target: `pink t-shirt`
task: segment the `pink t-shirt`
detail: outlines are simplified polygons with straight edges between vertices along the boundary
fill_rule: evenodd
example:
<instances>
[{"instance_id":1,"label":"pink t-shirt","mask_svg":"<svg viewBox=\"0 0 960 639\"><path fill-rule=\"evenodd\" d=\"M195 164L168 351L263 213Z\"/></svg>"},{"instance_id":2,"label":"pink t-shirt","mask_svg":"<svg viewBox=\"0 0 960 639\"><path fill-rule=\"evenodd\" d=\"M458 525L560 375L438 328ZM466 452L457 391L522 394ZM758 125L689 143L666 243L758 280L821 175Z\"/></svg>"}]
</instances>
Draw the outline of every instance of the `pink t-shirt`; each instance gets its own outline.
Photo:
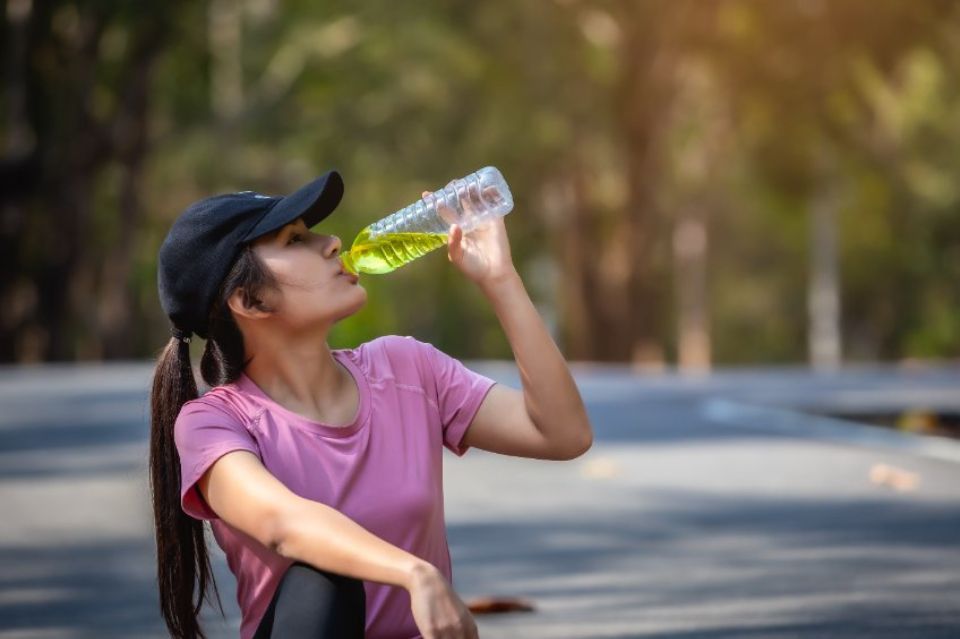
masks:
<instances>
[{"instance_id":1,"label":"pink t-shirt","mask_svg":"<svg viewBox=\"0 0 960 639\"><path fill-rule=\"evenodd\" d=\"M216 387L183 406L175 425L175 439L181 462L182 509L194 518L211 520L212 531L237 581L237 598L242 614L241 639L252 637L287 567L292 563L216 517L194 485L217 459L230 451L247 450L257 455L268 470L297 495L329 505L383 539L433 564L452 582L451 564L445 528L442 481L442 446L462 456L467 450L460 441L494 381L473 371L432 346L409 337L387 336L365 343L354 349L333 350L333 356L351 372L359 388L359 407L353 422L343 427L314 422L275 403L244 374L234 383ZM409 595L403 588L365 581L367 601L366 636L370 639L408 639L420 636L411 615Z\"/></svg>"}]
</instances>

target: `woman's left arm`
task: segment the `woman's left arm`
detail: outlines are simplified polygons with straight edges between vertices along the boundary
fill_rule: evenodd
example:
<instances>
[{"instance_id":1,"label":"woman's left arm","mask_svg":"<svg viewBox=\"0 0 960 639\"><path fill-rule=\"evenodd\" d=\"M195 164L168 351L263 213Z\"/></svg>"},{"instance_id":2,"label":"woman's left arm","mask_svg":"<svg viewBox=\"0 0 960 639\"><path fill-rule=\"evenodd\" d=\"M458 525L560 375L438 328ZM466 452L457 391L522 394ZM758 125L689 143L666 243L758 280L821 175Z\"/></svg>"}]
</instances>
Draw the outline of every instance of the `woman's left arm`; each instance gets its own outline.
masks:
<instances>
[{"instance_id":1,"label":"woman's left arm","mask_svg":"<svg viewBox=\"0 0 960 639\"><path fill-rule=\"evenodd\" d=\"M512 261L504 221L499 217L466 237L456 225L451 230L448 242L448 259L478 286L492 305L512 349L522 382L523 392L498 384L490 390L464 436L463 444L503 454L544 459L572 459L586 452L592 444L593 432L581 396L564 359L529 297Z\"/></svg>"}]
</instances>

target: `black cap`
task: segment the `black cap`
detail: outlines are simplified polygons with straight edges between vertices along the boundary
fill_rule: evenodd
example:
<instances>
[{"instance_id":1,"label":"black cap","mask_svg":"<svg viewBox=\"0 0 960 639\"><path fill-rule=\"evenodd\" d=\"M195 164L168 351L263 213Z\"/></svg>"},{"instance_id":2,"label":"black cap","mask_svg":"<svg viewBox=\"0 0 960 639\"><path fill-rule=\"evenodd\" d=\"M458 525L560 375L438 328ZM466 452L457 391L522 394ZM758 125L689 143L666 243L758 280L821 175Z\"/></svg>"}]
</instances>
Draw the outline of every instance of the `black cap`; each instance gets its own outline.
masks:
<instances>
[{"instance_id":1,"label":"black cap","mask_svg":"<svg viewBox=\"0 0 960 639\"><path fill-rule=\"evenodd\" d=\"M269 196L249 191L213 196L192 204L177 218L160 248L158 262L158 286L161 305L173 324L173 334L180 339L187 339L192 332L206 339L209 312L222 283L243 247L257 238L277 230L301 217L308 227L314 226L333 212L343 196L343 181L338 171L331 171L287 196Z\"/></svg>"}]
</instances>

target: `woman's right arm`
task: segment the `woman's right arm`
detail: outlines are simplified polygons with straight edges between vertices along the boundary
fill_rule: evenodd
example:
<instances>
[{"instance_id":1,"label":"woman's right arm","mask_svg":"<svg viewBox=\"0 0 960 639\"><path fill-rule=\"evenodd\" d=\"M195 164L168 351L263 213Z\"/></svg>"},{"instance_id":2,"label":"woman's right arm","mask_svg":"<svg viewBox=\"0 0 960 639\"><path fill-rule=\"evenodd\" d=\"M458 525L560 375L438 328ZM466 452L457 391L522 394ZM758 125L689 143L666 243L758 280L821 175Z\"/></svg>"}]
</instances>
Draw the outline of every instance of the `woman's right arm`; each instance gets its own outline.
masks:
<instances>
[{"instance_id":1,"label":"woman's right arm","mask_svg":"<svg viewBox=\"0 0 960 639\"><path fill-rule=\"evenodd\" d=\"M410 594L414 619L426 639L437 637L476 637L476 626L466 607L443 576L434 566L410 553L383 540L331 507L296 495L271 474L254 454L247 451L234 451L219 458L197 482L201 493L209 506L223 521L247 534L284 557L309 564L317 568L359 579L404 587Z\"/></svg>"}]
</instances>

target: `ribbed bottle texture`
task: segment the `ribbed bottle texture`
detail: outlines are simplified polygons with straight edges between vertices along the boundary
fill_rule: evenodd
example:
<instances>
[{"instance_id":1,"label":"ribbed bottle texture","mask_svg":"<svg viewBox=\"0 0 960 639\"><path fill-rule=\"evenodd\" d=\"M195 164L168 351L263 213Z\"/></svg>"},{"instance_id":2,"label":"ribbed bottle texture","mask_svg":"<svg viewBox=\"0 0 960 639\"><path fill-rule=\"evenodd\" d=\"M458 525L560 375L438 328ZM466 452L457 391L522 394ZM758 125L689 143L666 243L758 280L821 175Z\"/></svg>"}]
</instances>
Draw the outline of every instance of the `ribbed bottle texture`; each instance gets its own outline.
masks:
<instances>
[{"instance_id":1,"label":"ribbed bottle texture","mask_svg":"<svg viewBox=\"0 0 960 639\"><path fill-rule=\"evenodd\" d=\"M349 251L342 256L345 267L353 272L377 274L389 272L445 244L450 226L457 223L466 234L493 217L506 215L513 207L512 195L501 173L494 167L486 167L463 178L455 180L442 189L429 194L408 206L368 226L359 233Z\"/></svg>"}]
</instances>

